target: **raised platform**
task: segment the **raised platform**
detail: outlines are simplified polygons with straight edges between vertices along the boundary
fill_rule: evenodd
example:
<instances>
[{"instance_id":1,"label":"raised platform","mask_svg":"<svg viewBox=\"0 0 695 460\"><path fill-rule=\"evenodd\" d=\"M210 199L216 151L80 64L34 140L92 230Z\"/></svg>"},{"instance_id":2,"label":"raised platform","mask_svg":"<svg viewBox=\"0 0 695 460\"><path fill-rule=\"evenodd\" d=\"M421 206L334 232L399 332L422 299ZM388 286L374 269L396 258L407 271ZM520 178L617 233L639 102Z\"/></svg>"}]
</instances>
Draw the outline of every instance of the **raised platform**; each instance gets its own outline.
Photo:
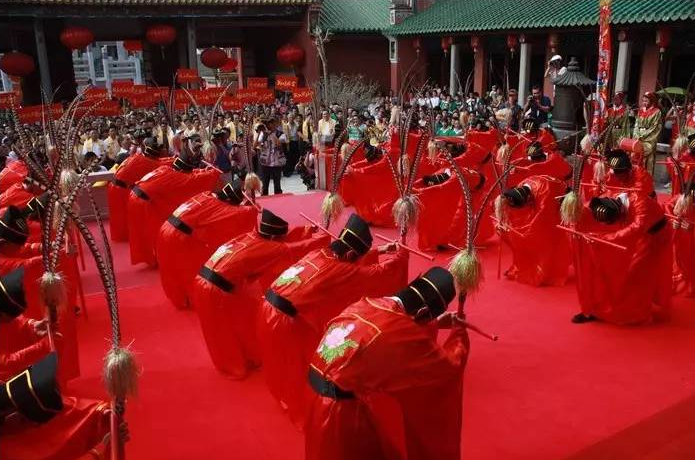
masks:
<instances>
[{"instance_id":1,"label":"raised platform","mask_svg":"<svg viewBox=\"0 0 695 460\"><path fill-rule=\"evenodd\" d=\"M467 306L468 320L501 337L495 344L472 333L472 353L465 373L463 447L465 460L554 459L665 459L695 459L695 300L676 297L670 322L646 327L623 328L597 323L574 325L569 320L578 310L574 283L560 288L533 288L497 278L497 241L490 241L481 252L487 278L481 292L471 297ZM136 350L143 368L140 396L129 403L127 415L133 436L127 450L129 459L167 460L214 459L256 460L267 459L297 460L303 458L303 439L268 393L260 372L241 382L226 379L212 368L194 311L178 311L168 303L160 289L158 271L129 265L127 244L113 246L120 289L123 338ZM69 392L96 397L103 394L100 375L103 355L107 348L108 316L92 265L83 276L88 294L89 320L79 319L82 377L70 383ZM323 192L260 199L262 204L294 224L303 224L299 210L317 218ZM430 264L418 258L411 258L411 278ZM437 254L437 263L445 265L453 253ZM508 250L503 251L503 268L510 261ZM341 225L349 214L348 210L337 225ZM396 230L379 230L393 236Z\"/></svg>"}]
</instances>

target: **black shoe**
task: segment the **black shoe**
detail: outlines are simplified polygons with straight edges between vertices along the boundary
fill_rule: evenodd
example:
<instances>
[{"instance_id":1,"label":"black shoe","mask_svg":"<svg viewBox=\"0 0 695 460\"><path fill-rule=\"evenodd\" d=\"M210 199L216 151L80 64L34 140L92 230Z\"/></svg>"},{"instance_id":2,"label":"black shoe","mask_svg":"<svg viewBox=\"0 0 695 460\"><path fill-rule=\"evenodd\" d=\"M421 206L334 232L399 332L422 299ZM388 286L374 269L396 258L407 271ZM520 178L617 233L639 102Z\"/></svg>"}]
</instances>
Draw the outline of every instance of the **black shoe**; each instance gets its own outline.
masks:
<instances>
[{"instance_id":1,"label":"black shoe","mask_svg":"<svg viewBox=\"0 0 695 460\"><path fill-rule=\"evenodd\" d=\"M582 313L580 313L572 317L571 321L576 324L581 324L583 323L595 321L597 319L592 315L585 315Z\"/></svg>"}]
</instances>

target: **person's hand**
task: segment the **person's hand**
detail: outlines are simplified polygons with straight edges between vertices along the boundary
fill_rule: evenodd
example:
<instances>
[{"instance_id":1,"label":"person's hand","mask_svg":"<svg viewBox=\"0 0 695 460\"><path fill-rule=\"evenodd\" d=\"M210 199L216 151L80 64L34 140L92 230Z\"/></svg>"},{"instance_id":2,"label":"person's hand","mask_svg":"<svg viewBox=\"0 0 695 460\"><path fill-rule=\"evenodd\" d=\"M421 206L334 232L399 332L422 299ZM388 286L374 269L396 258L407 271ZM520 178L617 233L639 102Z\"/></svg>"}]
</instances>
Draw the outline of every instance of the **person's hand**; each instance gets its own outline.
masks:
<instances>
[{"instance_id":1,"label":"person's hand","mask_svg":"<svg viewBox=\"0 0 695 460\"><path fill-rule=\"evenodd\" d=\"M123 421L119 425L118 430L119 440L124 443L129 441L129 431L127 422ZM105 446L109 446L111 441L111 433L109 432L102 438L102 444Z\"/></svg>"},{"instance_id":2,"label":"person's hand","mask_svg":"<svg viewBox=\"0 0 695 460\"><path fill-rule=\"evenodd\" d=\"M436 318L436 325L438 329L450 329L460 327L464 327L464 323L462 319L454 312L446 312Z\"/></svg>"},{"instance_id":3,"label":"person's hand","mask_svg":"<svg viewBox=\"0 0 695 460\"><path fill-rule=\"evenodd\" d=\"M398 244L394 242L390 243L388 243L378 247L378 252L381 254L389 253L393 253L397 251L398 247Z\"/></svg>"},{"instance_id":4,"label":"person's hand","mask_svg":"<svg viewBox=\"0 0 695 460\"><path fill-rule=\"evenodd\" d=\"M31 320L30 326L31 324L34 334L38 337L43 337L47 335L48 331L48 319L43 319L39 321L35 320Z\"/></svg>"}]
</instances>

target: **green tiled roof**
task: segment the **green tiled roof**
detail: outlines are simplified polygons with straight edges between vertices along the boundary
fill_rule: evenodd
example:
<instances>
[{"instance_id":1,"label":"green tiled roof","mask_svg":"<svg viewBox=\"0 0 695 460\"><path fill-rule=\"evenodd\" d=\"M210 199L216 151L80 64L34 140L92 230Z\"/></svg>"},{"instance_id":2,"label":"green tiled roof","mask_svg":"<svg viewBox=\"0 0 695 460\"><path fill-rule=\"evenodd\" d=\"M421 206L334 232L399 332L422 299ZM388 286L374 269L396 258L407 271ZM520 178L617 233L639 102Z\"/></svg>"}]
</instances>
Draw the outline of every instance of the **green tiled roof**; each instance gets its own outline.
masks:
<instances>
[{"instance_id":1,"label":"green tiled roof","mask_svg":"<svg viewBox=\"0 0 695 460\"><path fill-rule=\"evenodd\" d=\"M598 0L438 0L429 8L421 13L410 16L400 24L389 29L388 33L394 35L411 35L523 29L595 26L598 22ZM612 23L620 24L653 23L695 19L695 0L613 0L612 15Z\"/></svg>"},{"instance_id":2,"label":"green tiled roof","mask_svg":"<svg viewBox=\"0 0 695 460\"><path fill-rule=\"evenodd\" d=\"M389 12L390 0L324 0L321 13L321 25L323 29L336 33L377 32L384 30L390 27L390 14Z\"/></svg>"}]
</instances>

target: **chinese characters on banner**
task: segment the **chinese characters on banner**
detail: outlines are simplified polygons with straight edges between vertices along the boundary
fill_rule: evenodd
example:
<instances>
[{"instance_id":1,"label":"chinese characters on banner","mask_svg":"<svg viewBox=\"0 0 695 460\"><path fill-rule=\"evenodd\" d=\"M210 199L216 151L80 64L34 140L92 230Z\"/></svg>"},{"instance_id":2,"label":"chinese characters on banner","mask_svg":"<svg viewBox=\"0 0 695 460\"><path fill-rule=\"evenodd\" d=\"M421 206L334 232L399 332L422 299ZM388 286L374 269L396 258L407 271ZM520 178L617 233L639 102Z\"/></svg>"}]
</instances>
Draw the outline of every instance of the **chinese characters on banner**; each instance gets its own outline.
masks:
<instances>
[{"instance_id":1,"label":"chinese characters on banner","mask_svg":"<svg viewBox=\"0 0 695 460\"><path fill-rule=\"evenodd\" d=\"M310 103L313 97L313 92L311 88L294 88L292 91L292 98L294 103Z\"/></svg>"},{"instance_id":2,"label":"chinese characters on banner","mask_svg":"<svg viewBox=\"0 0 695 460\"><path fill-rule=\"evenodd\" d=\"M6 110L11 108L12 100L14 100L15 107L21 106L21 95L17 92L5 92L0 94L0 110Z\"/></svg>"},{"instance_id":3,"label":"chinese characters on banner","mask_svg":"<svg viewBox=\"0 0 695 460\"><path fill-rule=\"evenodd\" d=\"M179 68L176 74L176 81L179 83L197 83L200 79L197 69Z\"/></svg>"},{"instance_id":4,"label":"chinese characters on banner","mask_svg":"<svg viewBox=\"0 0 695 460\"><path fill-rule=\"evenodd\" d=\"M268 80L267 78L257 77L248 77L247 80L247 88L250 89L264 89L268 87Z\"/></svg>"},{"instance_id":5,"label":"chinese characters on banner","mask_svg":"<svg viewBox=\"0 0 695 460\"><path fill-rule=\"evenodd\" d=\"M111 93L112 97L119 98L128 98L131 94L133 89L134 83L132 80L115 80L112 82Z\"/></svg>"},{"instance_id":6,"label":"chinese characters on banner","mask_svg":"<svg viewBox=\"0 0 695 460\"><path fill-rule=\"evenodd\" d=\"M280 90L292 90L298 86L298 78L294 76L279 76L281 75L275 77L275 89Z\"/></svg>"},{"instance_id":7,"label":"chinese characters on banner","mask_svg":"<svg viewBox=\"0 0 695 460\"><path fill-rule=\"evenodd\" d=\"M20 122L29 124L40 122L44 119L49 119L49 110L44 110L44 106L40 105L36 105L34 106L29 106L17 109L17 112ZM54 120L58 119L63 113L63 108L61 104L57 103L51 105L50 114Z\"/></svg>"}]
</instances>

